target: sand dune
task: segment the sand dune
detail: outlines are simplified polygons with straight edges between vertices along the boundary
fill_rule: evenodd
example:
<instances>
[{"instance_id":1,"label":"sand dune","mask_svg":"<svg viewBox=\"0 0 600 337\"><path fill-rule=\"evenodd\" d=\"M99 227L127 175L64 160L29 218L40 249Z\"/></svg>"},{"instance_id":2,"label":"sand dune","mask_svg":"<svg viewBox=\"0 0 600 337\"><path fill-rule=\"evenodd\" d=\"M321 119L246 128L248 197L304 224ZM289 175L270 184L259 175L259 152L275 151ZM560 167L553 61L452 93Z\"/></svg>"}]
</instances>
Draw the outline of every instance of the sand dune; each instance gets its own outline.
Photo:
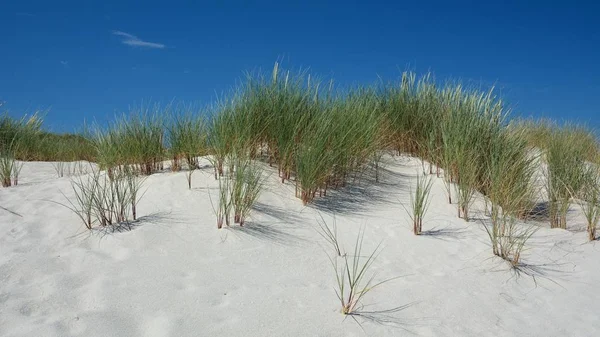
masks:
<instances>
[{"instance_id":1,"label":"sand dune","mask_svg":"<svg viewBox=\"0 0 600 337\"><path fill-rule=\"evenodd\" d=\"M448 205L442 179L435 179L432 191L432 203L424 223L425 235L418 237L412 234L410 219L400 204L409 202L410 189L421 166L417 159L388 156L380 184L367 175L357 183L318 199L306 208L294 195L294 185L280 183L275 169L267 179L266 186L246 226L217 229L211 199L216 201L218 185L209 166L193 174L193 190L188 190L184 172L152 174L144 183L145 194L138 207L139 218L128 231L88 231L68 208L57 205L73 195L68 177L57 178L51 163L27 162L23 167L19 186L0 189L0 205L14 213L0 209L0 336L346 336L600 336L598 285L600 281L600 245L588 243L583 220L575 207L570 214L570 231L551 230L542 222L523 258L528 267L518 273L492 254L481 221L466 222L456 217L456 205ZM345 252L350 251L361 228L365 230L365 251L371 252L381 242L381 251L372 268L376 281L399 277L378 287L364 298L363 316L347 317L341 314L339 302L334 291L335 275L328 257L333 252L315 229L319 213L330 222L334 213ZM474 218L484 218L480 205L475 205Z\"/></svg>"}]
</instances>

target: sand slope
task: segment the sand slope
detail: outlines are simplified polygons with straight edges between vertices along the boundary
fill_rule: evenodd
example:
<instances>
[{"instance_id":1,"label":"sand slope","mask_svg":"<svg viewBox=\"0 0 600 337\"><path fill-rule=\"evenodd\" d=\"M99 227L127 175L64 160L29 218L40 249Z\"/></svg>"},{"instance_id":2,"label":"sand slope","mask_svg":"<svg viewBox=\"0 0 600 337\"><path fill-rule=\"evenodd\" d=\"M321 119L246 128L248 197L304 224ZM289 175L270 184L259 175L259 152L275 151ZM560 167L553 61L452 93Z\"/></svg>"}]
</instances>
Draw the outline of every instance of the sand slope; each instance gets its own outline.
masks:
<instances>
[{"instance_id":1,"label":"sand slope","mask_svg":"<svg viewBox=\"0 0 600 337\"><path fill-rule=\"evenodd\" d=\"M267 185L246 228L234 227L217 231L210 196L216 200L217 187L210 166L195 173L192 190L188 190L184 172L154 174L145 181L146 193L138 208L139 220L131 231L108 233L86 231L75 214L51 201L63 202L71 193L69 178L57 178L50 163L25 163L19 187L0 189L0 204L23 217L0 210L0 336L367 336L600 336L598 284L600 280L600 245L586 242L582 219L574 206L569 231L548 229L546 224L537 232L524 258L535 277L517 274L492 255L480 221L467 223L457 218L455 205L447 205L443 182L437 178L433 188L433 202L423 227L430 234L417 237L411 233L410 220L400 202L408 204L409 191L421 166L416 159L389 157L380 184L365 176L361 183L316 200L316 204L305 208L294 196L294 185L279 183L275 169L267 179ZM378 280L402 276L379 287L366 297L364 310L370 317L345 318L339 311L339 303L334 292L335 276L327 255L333 252L315 230L318 212L330 220L334 211L344 248L350 252L361 226L365 229L365 251L370 252L381 242L382 250L372 269Z\"/></svg>"}]
</instances>

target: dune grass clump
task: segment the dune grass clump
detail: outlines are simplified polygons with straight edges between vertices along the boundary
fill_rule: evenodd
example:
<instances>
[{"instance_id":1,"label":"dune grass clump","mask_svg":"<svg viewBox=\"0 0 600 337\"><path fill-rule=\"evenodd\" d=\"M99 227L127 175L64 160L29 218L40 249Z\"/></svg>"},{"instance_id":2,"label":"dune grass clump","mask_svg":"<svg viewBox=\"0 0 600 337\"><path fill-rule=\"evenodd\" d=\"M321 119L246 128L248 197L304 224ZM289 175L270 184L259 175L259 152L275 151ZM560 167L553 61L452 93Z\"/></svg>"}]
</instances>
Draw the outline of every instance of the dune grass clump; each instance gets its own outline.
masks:
<instances>
[{"instance_id":1,"label":"dune grass clump","mask_svg":"<svg viewBox=\"0 0 600 337\"><path fill-rule=\"evenodd\" d=\"M282 182L289 180L295 169L296 152L298 143L302 141L303 135L316 114L321 110L320 87L320 82L303 71L293 73L281 70L277 62L270 76L256 75L248 75L246 83L240 90L240 98L236 109L241 113L249 117L247 128L251 135L252 140L250 142L254 151L258 151L262 156L266 156L270 165L277 165L279 174Z\"/></svg>"},{"instance_id":2,"label":"dune grass clump","mask_svg":"<svg viewBox=\"0 0 600 337\"><path fill-rule=\"evenodd\" d=\"M178 170L181 165L181 161L185 162L188 170L186 176L188 184L188 188L191 189L191 180L193 172L199 168L198 157L207 154L207 132L204 120L201 114L194 115L189 112L173 116L168 129L169 142L168 143L170 155L172 159L171 170Z\"/></svg>"},{"instance_id":3,"label":"dune grass clump","mask_svg":"<svg viewBox=\"0 0 600 337\"><path fill-rule=\"evenodd\" d=\"M100 170L92 169L90 174L85 176L80 176L71 178L71 186L76 200L68 200L69 205L65 205L79 217L87 229L92 229L97 225L101 227L116 226L123 224L127 224L132 220L137 220L137 204L141 198L140 191L143 181L130 167L126 167L121 170L116 171L112 177L102 173Z\"/></svg>"},{"instance_id":4,"label":"dune grass clump","mask_svg":"<svg viewBox=\"0 0 600 337\"><path fill-rule=\"evenodd\" d=\"M380 94L382 105L382 114L388 127L384 133L387 138L387 143L399 153L405 153L424 156L428 137L432 132L439 133L440 104L440 96L432 75L428 73L418 79L413 72L403 72L400 84L392 83L385 86Z\"/></svg>"},{"instance_id":5,"label":"dune grass clump","mask_svg":"<svg viewBox=\"0 0 600 337\"><path fill-rule=\"evenodd\" d=\"M0 116L0 149L4 152L9 152L13 158L23 160L30 160L33 156L34 148L38 141L41 130L42 120L39 114L35 113L30 116L25 116L20 119L15 119L9 116L7 112Z\"/></svg>"},{"instance_id":6,"label":"dune grass clump","mask_svg":"<svg viewBox=\"0 0 600 337\"><path fill-rule=\"evenodd\" d=\"M325 185L331 171L331 153L329 147L330 143L327 135L333 126L328 118L322 117L308 128L308 132L312 136L306 138L302 143L298 145L296 157L296 196L300 198L305 205L312 201L319 189Z\"/></svg>"},{"instance_id":7,"label":"dune grass clump","mask_svg":"<svg viewBox=\"0 0 600 337\"><path fill-rule=\"evenodd\" d=\"M231 223L231 215L233 212L233 222L243 226L247 219L261 192L263 185L263 175L262 170L259 165L248 158L240 157L228 157L226 162L228 169L223 176L218 177L219 185L219 195L218 206L216 212L218 229L222 228L224 224L228 227Z\"/></svg>"},{"instance_id":8,"label":"dune grass clump","mask_svg":"<svg viewBox=\"0 0 600 337\"><path fill-rule=\"evenodd\" d=\"M430 193L433 182L433 180L422 175L418 175L415 188L411 195L411 212L407 212L411 218L413 222L413 231L415 235L420 235L422 231L423 219L429 207L430 199Z\"/></svg>"},{"instance_id":9,"label":"dune grass clump","mask_svg":"<svg viewBox=\"0 0 600 337\"><path fill-rule=\"evenodd\" d=\"M507 113L502 101L494 95L493 90L483 91L476 89L466 88L459 84L449 83L442 87L437 86L430 73L417 80L415 73L405 72L400 84L387 85L380 95L383 119L387 127L383 129L384 139L384 146L390 146L398 152L420 157L424 166L425 161L429 162L429 174L436 173L439 177L443 173L449 203L457 202L459 217L469 221L470 207L477 192L485 194L486 187L485 168L489 161L486 154L489 150L492 135L505 127L504 123ZM424 174L428 170L423 166Z\"/></svg>"},{"instance_id":10,"label":"dune grass clump","mask_svg":"<svg viewBox=\"0 0 600 337\"><path fill-rule=\"evenodd\" d=\"M486 198L490 199L491 207L490 216L491 226L484 226L490 240L493 254L502 258L511 263L515 267L520 264L521 254L526 247L527 242L537 229L536 227L516 222L522 215L529 213L533 205L532 201L536 191L533 178L536 168L536 158L529 153L525 133L519 130L503 129L492 135L490 143L489 161L486 170Z\"/></svg>"},{"instance_id":11,"label":"dune grass clump","mask_svg":"<svg viewBox=\"0 0 600 337\"><path fill-rule=\"evenodd\" d=\"M491 242L494 253L494 255L498 256L510 263L511 266L517 268L522 264L522 253L526 248L526 244L533 234L537 231L538 227L524 223L518 223L517 217L509 216L502 216L500 224L494 223L491 228L485 227Z\"/></svg>"},{"instance_id":12,"label":"dune grass clump","mask_svg":"<svg viewBox=\"0 0 600 337\"><path fill-rule=\"evenodd\" d=\"M231 194L230 201L231 199L234 215L234 223L237 223L241 226L243 226L252 208L258 199L262 188L262 171L258 165L248 160L239 160L235 165L232 173Z\"/></svg>"},{"instance_id":13,"label":"dune grass clump","mask_svg":"<svg viewBox=\"0 0 600 337\"><path fill-rule=\"evenodd\" d=\"M3 187L17 186L19 181L19 177L21 170L23 166L23 162L16 159L18 151L18 142L14 142L3 149L0 149L0 180Z\"/></svg>"},{"instance_id":14,"label":"dune grass clump","mask_svg":"<svg viewBox=\"0 0 600 337\"><path fill-rule=\"evenodd\" d=\"M157 107L154 112L143 110L133 113L128 117L124 116L120 118L106 129L97 128L92 138L100 168L107 170L109 178L118 173L114 170L119 170L126 166L135 171L144 175L149 175L163 168L163 161L166 156L164 143L165 139L164 121Z\"/></svg>"},{"instance_id":15,"label":"dune grass clump","mask_svg":"<svg viewBox=\"0 0 600 337\"><path fill-rule=\"evenodd\" d=\"M362 171L375 160L381 156L379 150L383 146L384 138L380 132L383 127L383 121L380 103L374 91L365 89L356 89L348 94L331 100L324 111L316 116L305 130L306 135L297 146L296 169L297 195L306 204L311 202L317 194L322 195L326 194L329 188L343 187L351 176L357 177L357 173Z\"/></svg>"},{"instance_id":16,"label":"dune grass clump","mask_svg":"<svg viewBox=\"0 0 600 337\"><path fill-rule=\"evenodd\" d=\"M254 135L252 130L251 117L245 109L244 105L240 103L240 99L237 93L235 97L220 103L216 112L213 117L209 127L207 140L208 146L209 159L213 165L215 180L224 175L226 168L226 164L230 166L232 172L237 157L247 157L252 158L255 151L255 144Z\"/></svg>"},{"instance_id":17,"label":"dune grass clump","mask_svg":"<svg viewBox=\"0 0 600 337\"><path fill-rule=\"evenodd\" d=\"M13 169L15 162L13 155L5 151L0 154L0 178L3 187L9 187L12 185Z\"/></svg>"},{"instance_id":18,"label":"dune grass clump","mask_svg":"<svg viewBox=\"0 0 600 337\"><path fill-rule=\"evenodd\" d=\"M501 127L506 114L501 101L497 100L492 91L486 92L465 89L459 85L446 87L441 94L443 99L442 103L444 114L441 118L441 136L443 147L443 166L450 202L451 198L450 183L455 183L457 188L458 215L468 222L470 207L477 191L484 193L486 188L485 169L489 159L485 154L489 152L490 142L493 136Z\"/></svg>"},{"instance_id":19,"label":"dune grass clump","mask_svg":"<svg viewBox=\"0 0 600 337\"><path fill-rule=\"evenodd\" d=\"M68 200L69 205L68 208L80 218L86 228L90 230L92 229L94 224L93 217L94 203L97 195L96 188L98 188L100 179L100 171L92 171L91 175L86 177L75 177L71 179L71 187L75 197L75 201Z\"/></svg>"},{"instance_id":20,"label":"dune grass clump","mask_svg":"<svg viewBox=\"0 0 600 337\"><path fill-rule=\"evenodd\" d=\"M235 91L232 98L221 103L218 112L213 118L208 136L216 178L224 173L223 165L228 155L247 156L252 159L263 159L272 166L276 164L282 182L295 180L297 196L306 204L310 202L318 195L326 194L327 189L343 186L351 175L361 171L372 161L377 159L383 144L381 130L384 124L380 110L380 101L375 90L366 88L353 89L347 94L335 94L331 84L326 88L321 87L321 82L303 72L295 73L282 71L276 63L271 76L249 75L245 84Z\"/></svg>"},{"instance_id":21,"label":"dune grass clump","mask_svg":"<svg viewBox=\"0 0 600 337\"><path fill-rule=\"evenodd\" d=\"M589 164L585 172L584 179L581 192L577 200L586 219L586 226L589 240L592 241L596 240L597 226L598 222L600 219L600 170L597 161Z\"/></svg>"},{"instance_id":22,"label":"dune grass clump","mask_svg":"<svg viewBox=\"0 0 600 337\"><path fill-rule=\"evenodd\" d=\"M0 118L0 180L3 187L9 187L13 185L18 185L19 175L23 164L21 160L27 160L31 158L32 153L32 149L35 144L41 128L41 119L36 113L30 117L25 116L19 120L12 119L8 114L3 114Z\"/></svg>"},{"instance_id":23,"label":"dune grass clump","mask_svg":"<svg viewBox=\"0 0 600 337\"><path fill-rule=\"evenodd\" d=\"M544 152L544 156L546 167L545 172L545 188L549 205L550 221L551 228L567 229L567 221L566 216L572 201L572 197L579 194L585 181L585 173L589 164L598 150L595 138L586 130L575 126L567 125L560 128L555 126Z\"/></svg>"},{"instance_id":24,"label":"dune grass clump","mask_svg":"<svg viewBox=\"0 0 600 337\"><path fill-rule=\"evenodd\" d=\"M134 114L127 120L122 120L120 124L122 141L122 147L121 158L122 164L137 165L141 173L145 175L149 175L161 169L163 160L165 156L164 139L164 124L163 117L156 112L152 114L147 111L143 111L140 113Z\"/></svg>"}]
</instances>

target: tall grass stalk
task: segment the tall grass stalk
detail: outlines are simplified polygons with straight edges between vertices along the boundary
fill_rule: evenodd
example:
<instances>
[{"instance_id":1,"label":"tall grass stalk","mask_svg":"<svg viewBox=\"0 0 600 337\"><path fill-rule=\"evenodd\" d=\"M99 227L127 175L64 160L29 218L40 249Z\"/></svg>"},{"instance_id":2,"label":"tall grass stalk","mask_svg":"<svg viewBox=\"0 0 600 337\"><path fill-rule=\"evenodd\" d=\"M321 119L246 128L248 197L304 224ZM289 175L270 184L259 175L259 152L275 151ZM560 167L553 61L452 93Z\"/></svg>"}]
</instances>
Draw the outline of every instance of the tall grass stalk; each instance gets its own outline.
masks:
<instances>
[{"instance_id":1,"label":"tall grass stalk","mask_svg":"<svg viewBox=\"0 0 600 337\"><path fill-rule=\"evenodd\" d=\"M414 190L411 194L411 212L409 212L410 217L413 222L413 231L415 235L420 235L422 231L423 219L429 207L430 201L430 193L433 182L433 180L422 175L418 175L416 181L416 186Z\"/></svg>"},{"instance_id":2,"label":"tall grass stalk","mask_svg":"<svg viewBox=\"0 0 600 337\"><path fill-rule=\"evenodd\" d=\"M232 183L230 178L226 176L222 176L217 178L219 183L219 194L218 207L216 212L217 222L217 228L220 229L222 228L224 224L229 227L230 223L230 218L232 209L231 192L231 187Z\"/></svg>"}]
</instances>

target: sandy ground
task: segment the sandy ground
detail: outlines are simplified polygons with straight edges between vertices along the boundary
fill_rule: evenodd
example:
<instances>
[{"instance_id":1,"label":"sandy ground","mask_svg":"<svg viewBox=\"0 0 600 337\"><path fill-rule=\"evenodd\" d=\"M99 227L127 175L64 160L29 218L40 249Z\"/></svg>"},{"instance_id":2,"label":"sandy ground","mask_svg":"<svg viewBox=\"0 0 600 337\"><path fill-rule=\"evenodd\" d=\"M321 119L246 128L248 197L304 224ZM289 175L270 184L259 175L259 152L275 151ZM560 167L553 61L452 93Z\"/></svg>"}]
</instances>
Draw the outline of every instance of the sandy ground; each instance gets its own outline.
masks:
<instances>
[{"instance_id":1,"label":"sandy ground","mask_svg":"<svg viewBox=\"0 0 600 337\"><path fill-rule=\"evenodd\" d=\"M89 233L70 210L56 204L72 196L69 177L57 178L51 163L25 163L18 187L0 189L0 205L22 216L0 210L0 336L314 336L599 336L600 332L598 284L600 280L600 244L587 242L581 216L575 207L571 213L570 231L548 229L545 223L535 235L523 260L529 265L521 274L510 269L505 262L493 257L480 219L468 223L456 218L456 206L447 204L443 182L437 178L432 189L432 203L424 225L425 235L413 236L409 218L400 203L408 204L410 189L421 166L415 158L388 158L379 184L366 177L361 182L317 200L315 204L305 208L295 196L293 184L281 184L273 170L248 225L217 230L211 200L217 198L217 186L209 166L193 174L193 190L188 190L184 172L154 174L146 180L138 212L141 217L130 231L109 233L97 231ZM330 221L334 212L345 252L350 252L361 227L365 230L365 252L370 252L381 242L381 251L372 268L376 281L397 277L377 288L365 297L362 316L344 317L334 291L335 275L328 257L333 252L315 229L319 212Z\"/></svg>"}]
</instances>

